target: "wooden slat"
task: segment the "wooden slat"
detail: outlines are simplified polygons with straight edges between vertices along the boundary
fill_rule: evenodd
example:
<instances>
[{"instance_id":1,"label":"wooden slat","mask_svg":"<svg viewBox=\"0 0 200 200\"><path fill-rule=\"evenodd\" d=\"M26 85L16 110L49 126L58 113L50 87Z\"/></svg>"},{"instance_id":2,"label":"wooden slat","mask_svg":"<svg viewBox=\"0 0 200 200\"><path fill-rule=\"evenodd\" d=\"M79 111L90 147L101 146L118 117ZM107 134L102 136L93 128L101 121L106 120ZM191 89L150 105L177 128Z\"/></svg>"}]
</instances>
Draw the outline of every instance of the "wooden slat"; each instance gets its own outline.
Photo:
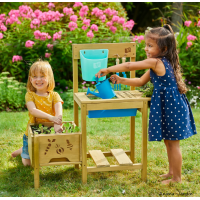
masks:
<instances>
[{"instance_id":1,"label":"wooden slat","mask_svg":"<svg viewBox=\"0 0 200 200\"><path fill-rule=\"evenodd\" d=\"M47 166L60 165L72 165L76 164L74 165L81 164L83 163L81 162L52 162L48 163L40 164L40 166Z\"/></svg>"},{"instance_id":2,"label":"wooden slat","mask_svg":"<svg viewBox=\"0 0 200 200\"><path fill-rule=\"evenodd\" d=\"M116 159L120 166L121 164L121 166L128 165L133 165L132 161L130 159L123 150L124 149L111 149L111 152Z\"/></svg>"},{"instance_id":3,"label":"wooden slat","mask_svg":"<svg viewBox=\"0 0 200 200\"><path fill-rule=\"evenodd\" d=\"M109 167L110 165L106 158L102 152L101 150L90 150L89 153L94 161L97 167L97 168L102 167Z\"/></svg>"},{"instance_id":4,"label":"wooden slat","mask_svg":"<svg viewBox=\"0 0 200 200\"><path fill-rule=\"evenodd\" d=\"M121 57L123 57L126 52L126 57L131 57L132 60L134 60L136 55L136 44L133 42L129 42L131 43L99 43L81 44L72 44L73 58L73 60L78 59L80 59L80 50L87 49L108 49L109 51L108 58L116 58L115 54L116 55L117 54Z\"/></svg>"},{"instance_id":5,"label":"wooden slat","mask_svg":"<svg viewBox=\"0 0 200 200\"><path fill-rule=\"evenodd\" d=\"M92 100L87 97L86 93L82 92L78 93L76 93L73 95L77 97L76 101L79 102L80 102L80 104L84 103L88 105L88 104L105 103L110 103L127 102L136 102L149 101L152 99L149 97L143 97L135 98L137 97L131 98L123 98L107 99L92 99ZM122 92L122 91L119 93L118 94L121 94ZM116 94L118 93L116 92L115 90Z\"/></svg>"},{"instance_id":6,"label":"wooden slat","mask_svg":"<svg viewBox=\"0 0 200 200\"><path fill-rule=\"evenodd\" d=\"M143 104L142 102L123 102L119 103L106 103L92 104L88 104L87 109L88 110L105 110L120 109L138 108L142 108Z\"/></svg>"},{"instance_id":7,"label":"wooden slat","mask_svg":"<svg viewBox=\"0 0 200 200\"><path fill-rule=\"evenodd\" d=\"M100 168L94 167L87 167L87 171L90 172L99 172L112 171L127 170L131 170L142 169L142 164L140 163L136 163L132 165L123 166L115 165L110 165L110 167L104 167Z\"/></svg>"}]
</instances>

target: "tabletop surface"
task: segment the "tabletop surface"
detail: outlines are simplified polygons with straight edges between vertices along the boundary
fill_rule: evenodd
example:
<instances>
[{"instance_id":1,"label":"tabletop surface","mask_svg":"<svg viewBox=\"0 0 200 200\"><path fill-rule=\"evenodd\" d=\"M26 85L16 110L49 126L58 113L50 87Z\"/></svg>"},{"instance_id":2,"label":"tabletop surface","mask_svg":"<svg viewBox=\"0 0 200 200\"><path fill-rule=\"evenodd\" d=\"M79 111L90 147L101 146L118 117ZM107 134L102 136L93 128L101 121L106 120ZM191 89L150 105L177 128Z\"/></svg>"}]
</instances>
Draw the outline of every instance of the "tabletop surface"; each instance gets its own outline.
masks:
<instances>
[{"instance_id":1,"label":"tabletop surface","mask_svg":"<svg viewBox=\"0 0 200 200\"><path fill-rule=\"evenodd\" d=\"M79 101L82 103L91 103L89 104L96 103L114 103L125 102L129 102L136 101L134 102L145 101L151 101L151 98L149 97L142 97L142 95L143 93L137 90L127 90L123 91L115 91L116 95L117 96L111 99L102 99L90 94L88 95L86 95L86 92L82 92L74 93L75 102L76 100Z\"/></svg>"}]
</instances>

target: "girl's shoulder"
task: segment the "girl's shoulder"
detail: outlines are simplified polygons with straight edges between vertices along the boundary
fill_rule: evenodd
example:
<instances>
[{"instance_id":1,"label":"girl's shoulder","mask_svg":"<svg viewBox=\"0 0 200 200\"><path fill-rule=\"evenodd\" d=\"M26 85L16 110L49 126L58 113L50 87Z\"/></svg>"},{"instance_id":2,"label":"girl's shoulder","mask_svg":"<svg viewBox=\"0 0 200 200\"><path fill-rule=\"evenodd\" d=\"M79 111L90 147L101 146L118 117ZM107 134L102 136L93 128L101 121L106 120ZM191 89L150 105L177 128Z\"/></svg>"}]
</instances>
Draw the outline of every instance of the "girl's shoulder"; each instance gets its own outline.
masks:
<instances>
[{"instance_id":1,"label":"girl's shoulder","mask_svg":"<svg viewBox=\"0 0 200 200\"><path fill-rule=\"evenodd\" d=\"M26 96L35 96L35 92L29 91L27 91L26 94Z\"/></svg>"}]
</instances>

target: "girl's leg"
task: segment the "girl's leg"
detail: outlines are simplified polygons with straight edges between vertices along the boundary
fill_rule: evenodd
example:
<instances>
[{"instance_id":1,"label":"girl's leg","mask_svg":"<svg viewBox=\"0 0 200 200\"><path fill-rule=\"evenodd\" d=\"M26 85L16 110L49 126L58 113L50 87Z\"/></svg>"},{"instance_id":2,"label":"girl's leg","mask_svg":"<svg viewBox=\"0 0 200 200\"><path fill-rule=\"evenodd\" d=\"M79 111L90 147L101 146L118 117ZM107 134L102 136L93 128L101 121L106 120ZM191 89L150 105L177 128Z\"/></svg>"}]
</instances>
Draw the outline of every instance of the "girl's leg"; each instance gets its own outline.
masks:
<instances>
[{"instance_id":1,"label":"girl's leg","mask_svg":"<svg viewBox=\"0 0 200 200\"><path fill-rule=\"evenodd\" d=\"M31 159L26 159L22 158L22 162L24 166L30 166L31 165L30 160Z\"/></svg>"},{"instance_id":2,"label":"girl's leg","mask_svg":"<svg viewBox=\"0 0 200 200\"><path fill-rule=\"evenodd\" d=\"M159 176L165 178L172 177L173 173L172 164L172 162L169 151L169 146L168 141L170 140L164 140L164 142L166 146L168 158L169 166L169 172L166 174L161 175Z\"/></svg>"},{"instance_id":3,"label":"girl's leg","mask_svg":"<svg viewBox=\"0 0 200 200\"><path fill-rule=\"evenodd\" d=\"M21 155L22 151L22 146L21 148L13 152L11 155L13 158L19 155Z\"/></svg>"},{"instance_id":4,"label":"girl's leg","mask_svg":"<svg viewBox=\"0 0 200 200\"><path fill-rule=\"evenodd\" d=\"M182 160L182 155L180 149L179 140L174 141L168 140L169 150L169 157L171 158L171 162L173 174L173 178L168 180L162 181L163 184L169 184L171 182L181 182L181 176Z\"/></svg>"}]
</instances>

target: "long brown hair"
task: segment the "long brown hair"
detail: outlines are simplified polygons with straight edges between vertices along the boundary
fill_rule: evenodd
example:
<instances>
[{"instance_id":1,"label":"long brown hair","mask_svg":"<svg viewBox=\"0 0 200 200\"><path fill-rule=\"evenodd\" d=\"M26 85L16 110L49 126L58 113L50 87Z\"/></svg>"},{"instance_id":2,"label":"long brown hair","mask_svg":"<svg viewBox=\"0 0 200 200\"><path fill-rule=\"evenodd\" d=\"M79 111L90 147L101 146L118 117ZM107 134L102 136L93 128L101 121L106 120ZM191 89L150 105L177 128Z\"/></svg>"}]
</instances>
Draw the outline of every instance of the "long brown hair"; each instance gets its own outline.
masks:
<instances>
[{"instance_id":1,"label":"long brown hair","mask_svg":"<svg viewBox=\"0 0 200 200\"><path fill-rule=\"evenodd\" d=\"M177 48L176 41L173 30L172 29L170 25L167 24L162 27L153 28L148 31L147 32L145 35L146 39L147 37L156 40L156 42L161 51L160 55L158 55L158 58L164 57L165 56L170 62L173 68L175 78L176 78L178 88L180 93L182 94L187 92L187 88L182 78L182 73L181 75L182 70L180 65L179 60Z\"/></svg>"},{"instance_id":2,"label":"long brown hair","mask_svg":"<svg viewBox=\"0 0 200 200\"><path fill-rule=\"evenodd\" d=\"M47 91L49 92L53 91L54 87L55 89L55 84L53 72L51 67L48 61L44 61L40 60L32 64L31 68L30 66L28 81L27 82L27 90L28 92L33 91L31 92L36 92L36 88L34 87L33 86L30 80L30 77L34 76L37 71L38 71L44 75L46 77L48 77L48 86Z\"/></svg>"}]
</instances>

